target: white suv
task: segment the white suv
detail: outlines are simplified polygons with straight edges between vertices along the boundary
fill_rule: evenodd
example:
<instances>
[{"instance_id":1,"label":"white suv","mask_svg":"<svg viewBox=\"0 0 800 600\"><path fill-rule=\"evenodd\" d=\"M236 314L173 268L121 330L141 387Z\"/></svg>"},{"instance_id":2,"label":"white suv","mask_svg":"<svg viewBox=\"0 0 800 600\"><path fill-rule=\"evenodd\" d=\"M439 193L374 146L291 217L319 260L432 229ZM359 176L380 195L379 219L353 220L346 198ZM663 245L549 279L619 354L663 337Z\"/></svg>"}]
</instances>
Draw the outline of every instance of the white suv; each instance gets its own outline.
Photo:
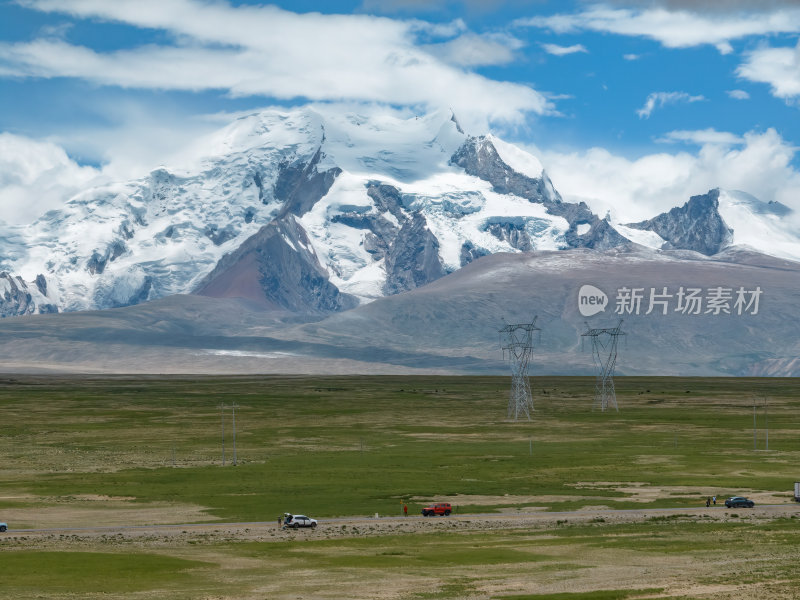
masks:
<instances>
[{"instance_id":1,"label":"white suv","mask_svg":"<svg viewBox=\"0 0 800 600\"><path fill-rule=\"evenodd\" d=\"M307 527L316 528L317 524L316 520L304 515L295 515L287 514L284 523L284 528L291 528L296 529L302 527Z\"/></svg>"},{"instance_id":2,"label":"white suv","mask_svg":"<svg viewBox=\"0 0 800 600\"><path fill-rule=\"evenodd\" d=\"M0 522L0 532L6 532L8 527L7 524L8 523Z\"/></svg>"}]
</instances>

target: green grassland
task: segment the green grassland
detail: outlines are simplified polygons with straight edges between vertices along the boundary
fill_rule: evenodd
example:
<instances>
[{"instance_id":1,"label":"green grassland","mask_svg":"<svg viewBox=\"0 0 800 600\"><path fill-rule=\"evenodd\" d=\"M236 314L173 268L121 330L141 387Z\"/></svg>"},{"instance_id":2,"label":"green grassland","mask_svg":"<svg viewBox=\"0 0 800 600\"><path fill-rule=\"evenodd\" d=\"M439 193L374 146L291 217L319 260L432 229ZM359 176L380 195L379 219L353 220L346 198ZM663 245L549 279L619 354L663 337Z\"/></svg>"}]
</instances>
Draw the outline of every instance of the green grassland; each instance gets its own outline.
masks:
<instances>
[{"instance_id":1,"label":"green grassland","mask_svg":"<svg viewBox=\"0 0 800 600\"><path fill-rule=\"evenodd\" d=\"M702 487L701 497L662 495L651 506L697 505L702 497L745 489L790 491L800 463L800 383L796 380L693 380L620 378L617 383L620 412L592 411L593 380L576 378L535 378L534 383L536 412L531 422L506 420L508 378L426 378L352 377L344 378L255 378L138 380L8 380L0 384L2 485L45 497L63 498L83 494L135 497L138 501L186 502L208 507L212 516L227 520L271 520L293 506L318 516L397 514L400 499L421 502L458 495L570 495L569 501L547 503L552 510L574 509L605 495L614 507L641 506L627 501L626 494L596 486L582 487L579 482L638 482L656 486ZM758 451L753 450L753 397L768 398L769 452L765 452L765 413L758 409ZM233 468L232 409L236 403L236 464ZM226 468L222 468L222 418L225 426ZM464 512L479 509L475 506L458 506Z\"/></svg>"},{"instance_id":2,"label":"green grassland","mask_svg":"<svg viewBox=\"0 0 800 600\"><path fill-rule=\"evenodd\" d=\"M624 508L702 506L706 496L761 492L788 503L793 481L800 479L800 379L617 378L619 412L593 411L593 378L533 378L536 411L531 421L506 420L509 377L345 377L65 378L29 376L0 378L0 513L25 509L26 522L10 522L11 529L44 527L36 515L59 507L85 507L87 497L120 498L129 506L192 506L207 522L273 521L286 510L319 516L398 515L404 501L413 515L429 500L450 500L461 514L532 508L558 512L597 506ZM679 597L703 597L727 581L743 583L777 581L779 591L798 584L784 560L800 536L797 520L763 522L745 518L706 522L696 518L656 519L641 523L568 523L543 531L450 531L437 526L429 532L374 536L355 531L341 538L259 542L220 540L175 544L80 543L33 548L13 537L0 538L0 560L18 573L0 597L231 597L378 597L353 594L369 582L388 577L397 598L546 598L524 593L536 576L556 590L558 581L576 580L575 587L552 592L556 598L658 598L662 587L613 579L584 584L581 573L604 566L607 556L626 564L634 556L654 556L685 574L680 565L697 565L726 544L744 544L761 558L745 570L716 568L691 577L705 586ZM312 581L291 583L280 574L291 570L314 571ZM23 577L44 563L51 565L47 577ZM236 405L236 466L233 462L232 405ZM90 575L106 570L117 575L99 580ZM754 446L754 397L758 431Z\"/></svg>"}]
</instances>

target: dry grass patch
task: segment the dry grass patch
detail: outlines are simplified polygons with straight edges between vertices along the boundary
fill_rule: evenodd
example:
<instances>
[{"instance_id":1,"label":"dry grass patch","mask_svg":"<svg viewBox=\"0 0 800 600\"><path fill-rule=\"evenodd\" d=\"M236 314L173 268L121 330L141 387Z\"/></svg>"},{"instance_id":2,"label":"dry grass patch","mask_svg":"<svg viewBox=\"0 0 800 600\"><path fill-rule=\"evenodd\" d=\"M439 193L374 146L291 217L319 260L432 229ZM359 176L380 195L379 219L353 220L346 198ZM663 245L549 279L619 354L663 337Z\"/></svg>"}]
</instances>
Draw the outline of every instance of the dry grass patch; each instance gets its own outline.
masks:
<instances>
[{"instance_id":1,"label":"dry grass patch","mask_svg":"<svg viewBox=\"0 0 800 600\"><path fill-rule=\"evenodd\" d=\"M158 524L176 524L215 521L214 517L209 516L205 507L160 502L146 503L135 502L129 498L114 498L95 495L88 495L66 498L40 498L28 497L27 502L30 505L23 508L7 508L2 511L3 519L11 524L14 529L42 529L96 527L135 526Z\"/></svg>"}]
</instances>

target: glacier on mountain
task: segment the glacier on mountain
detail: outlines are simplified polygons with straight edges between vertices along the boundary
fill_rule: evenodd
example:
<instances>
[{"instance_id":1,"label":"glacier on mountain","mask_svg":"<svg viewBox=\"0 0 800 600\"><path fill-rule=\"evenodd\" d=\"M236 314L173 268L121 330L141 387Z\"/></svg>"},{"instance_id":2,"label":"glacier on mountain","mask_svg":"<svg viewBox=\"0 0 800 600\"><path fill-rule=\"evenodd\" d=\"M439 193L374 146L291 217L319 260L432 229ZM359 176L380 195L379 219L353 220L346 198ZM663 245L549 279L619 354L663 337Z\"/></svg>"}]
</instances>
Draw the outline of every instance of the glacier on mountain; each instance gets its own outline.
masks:
<instances>
[{"instance_id":1,"label":"glacier on mountain","mask_svg":"<svg viewBox=\"0 0 800 600\"><path fill-rule=\"evenodd\" d=\"M474 137L465 133L451 113L438 112L420 116L365 109L354 113L319 104L293 110L269 110L241 117L218 132L199 141L193 158L177 168L160 167L139 180L94 187L70 198L62 209L49 212L28 226L2 226L0 233L0 315L121 307L175 294L198 293L211 296L242 298L263 307L302 312L321 313L342 310L385 296L421 287L481 257L494 253L538 250L630 248L633 244L696 250L710 255L732 244L744 244L795 260L800 259L800 240L781 219L781 209L735 192L719 192L707 201L691 201L699 210L676 210L643 223L623 225L596 216L586 204L564 202L537 158L492 135Z\"/></svg>"}]
</instances>

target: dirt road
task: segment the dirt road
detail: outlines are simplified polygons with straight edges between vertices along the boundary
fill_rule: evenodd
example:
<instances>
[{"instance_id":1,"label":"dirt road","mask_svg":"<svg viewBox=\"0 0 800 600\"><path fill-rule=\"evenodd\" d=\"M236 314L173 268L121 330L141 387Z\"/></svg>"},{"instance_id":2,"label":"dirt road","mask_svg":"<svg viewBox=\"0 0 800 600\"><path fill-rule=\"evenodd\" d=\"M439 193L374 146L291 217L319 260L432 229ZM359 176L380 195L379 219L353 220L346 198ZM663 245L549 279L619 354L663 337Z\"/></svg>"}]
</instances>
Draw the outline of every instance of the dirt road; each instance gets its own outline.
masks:
<instances>
[{"instance_id":1,"label":"dirt road","mask_svg":"<svg viewBox=\"0 0 800 600\"><path fill-rule=\"evenodd\" d=\"M656 508L614 509L600 508L561 512L510 510L503 513L455 514L446 517L398 516L347 517L319 519L317 529L286 530L279 527L276 521L188 523L172 524L54 527L35 529L14 529L12 522L8 532L0 535L0 540L22 539L43 541L67 536L78 538L102 537L107 539L156 538L173 539L177 538L212 537L268 541L279 541L299 536L327 539L345 537L382 535L404 533L420 533L431 530L448 529L471 531L527 528L546 529L570 523L574 524L592 522L621 523L644 521L660 517L684 518L688 519L709 518L719 521L735 520L740 521L744 518L761 519L788 518L800 515L800 503L755 506L751 509L727 509L722 505L694 508Z\"/></svg>"}]
</instances>

